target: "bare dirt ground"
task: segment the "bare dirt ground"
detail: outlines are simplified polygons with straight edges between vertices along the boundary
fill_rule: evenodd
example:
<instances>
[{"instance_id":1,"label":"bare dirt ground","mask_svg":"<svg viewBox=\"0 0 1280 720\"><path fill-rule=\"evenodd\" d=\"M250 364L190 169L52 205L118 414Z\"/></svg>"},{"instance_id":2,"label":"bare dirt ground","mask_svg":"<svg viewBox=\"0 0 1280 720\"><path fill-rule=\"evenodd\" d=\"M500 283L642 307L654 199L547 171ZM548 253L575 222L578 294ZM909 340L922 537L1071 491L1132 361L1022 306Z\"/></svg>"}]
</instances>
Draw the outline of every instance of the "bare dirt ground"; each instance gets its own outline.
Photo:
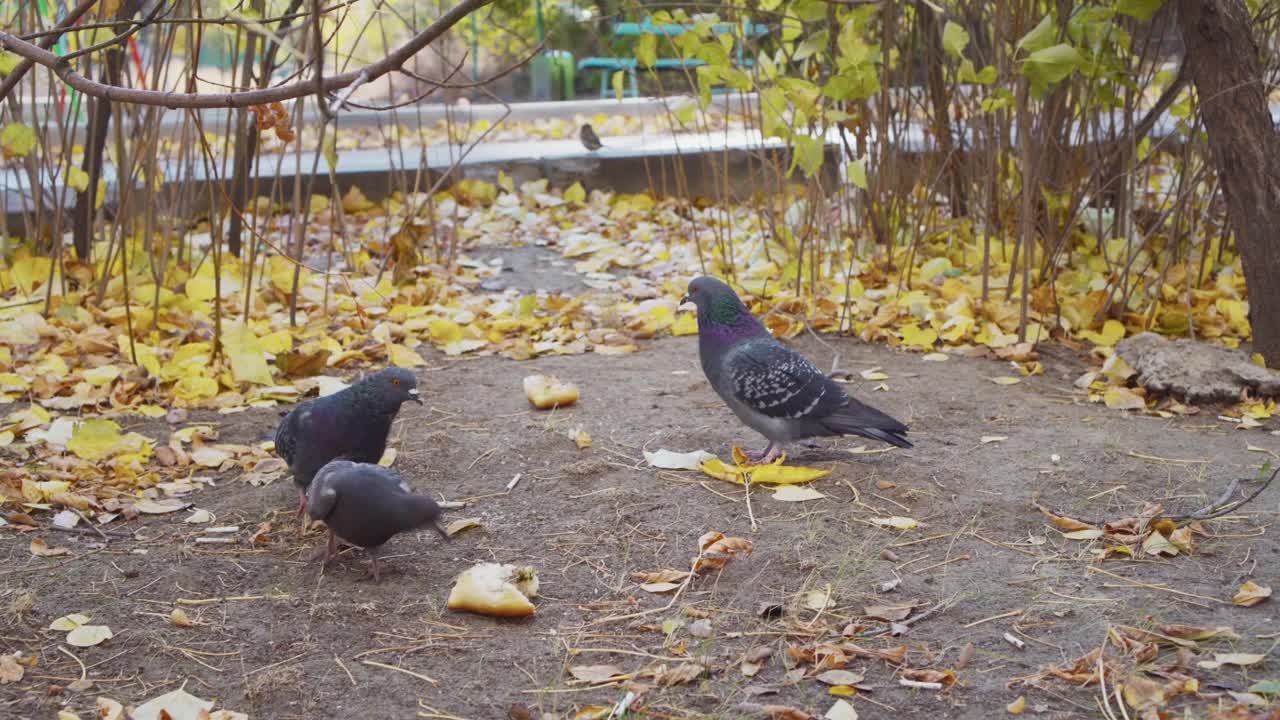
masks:
<instances>
[{"instance_id":1,"label":"bare dirt ground","mask_svg":"<svg viewBox=\"0 0 1280 720\"><path fill-rule=\"evenodd\" d=\"M29 535L0 529L0 653L22 652L39 658L21 682L0 686L0 717L50 719L64 706L90 718L99 694L132 705L185 684L187 691L256 718L505 718L514 703L559 718L622 699L626 682L597 689L573 679L569 667L610 664L627 674L699 661L708 671L690 682L645 691L633 710L639 717L762 717L742 703L788 705L821 715L834 701L808 662L789 677L789 650L842 641L875 651L907 646L903 663L853 656L846 667L866 677L851 704L865 717L991 718L1023 694L1028 715L1047 718L1099 717L1098 691L1049 677L1026 685L1016 680L1072 661L1103 644L1109 627L1177 623L1233 626L1240 640L1198 645L1193 661L1217 652L1268 652L1280 630L1273 600L1249 609L1229 603L1244 579L1273 584L1280 543L1273 531L1280 500L1276 487L1240 513L1207 523L1194 553L1169 559L1094 559L1101 541L1068 541L1035 510L1034 501L1086 520L1132 518L1147 501L1177 512L1205 506L1233 477L1255 477L1266 456L1247 446L1280 452L1280 439L1266 430L1236 431L1209 412L1167 420L1089 406L1071 385L1084 363L1050 347L1046 375L1003 387L988 378L1009 374L1003 363L955 358L941 364L848 340L833 340L847 369L884 368L887 391L863 380L852 387L860 397L910 424L916 449L854 456L854 439L823 441L821 450L793 448L789 462L835 469L812 485L827 497L800 503L776 502L766 488L753 488L749 513L742 488L694 473L659 472L645 465L641 449L710 450L727 459L730 446L760 443L720 404L698 369L695 337L655 341L633 355L556 357L530 362L426 356L437 367L420 373L426 407L407 406L395 428L399 469L418 491L469 503L446 518L479 517L483 524L445 543L428 531L393 540L380 585L370 581L363 552L349 550L325 573L310 559L324 541L320 530L300 538L292 513L296 496L287 480L257 489L231 475L191 498L224 525L239 524L238 545L196 544L201 528L181 523L182 514L133 522L137 535L94 550L98 536L61 534L53 540L72 549L70 559L31 556ZM452 612L444 608L452 577L479 560L536 566L543 587L535 617L514 622ZM629 619L612 618L665 607L670 596L644 593L629 576L636 570L687 569L699 536L711 529L752 540L755 551L696 581L671 609ZM1274 659L1242 669L1188 670L1208 698L1179 695L1169 707L1194 706L1197 718L1226 690L1277 677ZM583 399L565 411L533 412L520 390L521 378L538 369L578 382ZM76 611L112 628L116 637L94 648L67 648L48 623ZM224 442L266 439L279 418L275 410L231 416L196 413L192 420L219 421ZM872 636L886 626L865 616L864 606L912 604L915 616L945 604L898 636L840 638L841 629ZM941 691L900 687L903 668L956 670L957 683ZM183 607L201 625L177 628L165 619L179 598L215 600ZM773 650L756 677L743 675L741 657L761 646ZM804 593L830 586L835 605L818 612L803 606ZM907 531L878 528L869 521L890 516L914 517L921 527ZM163 443L170 429L159 420L129 426ZM807 338L796 344L825 368L831 351ZM566 433L580 426L594 445L580 451ZM263 521L272 524L266 543L252 546L248 538ZM690 625L709 618L710 637L691 635ZM66 688L83 675L95 682L83 693ZM974 645L973 657L959 670L965 644ZM760 615L761 605L782 605L782 613Z\"/></svg>"}]
</instances>

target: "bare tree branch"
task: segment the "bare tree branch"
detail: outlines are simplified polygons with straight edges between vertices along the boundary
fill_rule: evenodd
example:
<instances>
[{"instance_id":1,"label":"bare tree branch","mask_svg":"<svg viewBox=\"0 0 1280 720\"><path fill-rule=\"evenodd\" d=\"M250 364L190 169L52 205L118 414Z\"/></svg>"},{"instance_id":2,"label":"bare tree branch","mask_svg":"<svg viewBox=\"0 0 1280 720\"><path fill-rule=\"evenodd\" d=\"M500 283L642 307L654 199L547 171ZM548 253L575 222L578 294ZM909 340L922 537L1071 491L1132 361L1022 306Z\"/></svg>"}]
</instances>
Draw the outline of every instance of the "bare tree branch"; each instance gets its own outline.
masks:
<instances>
[{"instance_id":1,"label":"bare tree branch","mask_svg":"<svg viewBox=\"0 0 1280 720\"><path fill-rule=\"evenodd\" d=\"M362 77L374 80L390 72L398 70L410 59L471 13L493 2L493 0L463 0L421 32L379 61L359 69L324 78L317 89L315 81L307 80L271 88L218 94L204 93L185 93L127 88L92 81L75 71L71 65L49 51L9 33L0 32L0 48L51 69L67 85L87 95L116 102L189 109L246 107L293 99L318 92L333 92L349 86Z\"/></svg>"},{"instance_id":2,"label":"bare tree branch","mask_svg":"<svg viewBox=\"0 0 1280 720\"><path fill-rule=\"evenodd\" d=\"M41 49L48 49L57 43L63 33L78 22L85 14L97 4L98 0L83 0L69 12L67 16L36 46ZM11 72L0 81L0 100L4 99L36 63L31 59L24 58Z\"/></svg>"}]
</instances>

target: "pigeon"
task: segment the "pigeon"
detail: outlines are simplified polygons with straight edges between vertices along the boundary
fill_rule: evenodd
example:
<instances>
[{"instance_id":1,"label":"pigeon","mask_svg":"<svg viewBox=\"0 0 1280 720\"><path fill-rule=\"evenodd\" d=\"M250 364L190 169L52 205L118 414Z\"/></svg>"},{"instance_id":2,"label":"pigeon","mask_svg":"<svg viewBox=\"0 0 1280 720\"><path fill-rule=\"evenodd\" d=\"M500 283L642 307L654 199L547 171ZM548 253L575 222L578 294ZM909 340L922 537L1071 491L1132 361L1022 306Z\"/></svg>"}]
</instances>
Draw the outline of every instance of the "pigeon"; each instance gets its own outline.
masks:
<instances>
[{"instance_id":1,"label":"pigeon","mask_svg":"<svg viewBox=\"0 0 1280 720\"><path fill-rule=\"evenodd\" d=\"M431 526L448 540L447 530L440 524L441 508L431 497L414 494L398 473L381 465L334 459L317 472L308 490L308 514L314 520L324 521L329 533L328 545L324 553L326 567L337 555L337 541L365 549L370 555L374 582L380 582L378 559L380 548L397 533Z\"/></svg>"},{"instance_id":2,"label":"pigeon","mask_svg":"<svg viewBox=\"0 0 1280 720\"><path fill-rule=\"evenodd\" d=\"M580 130L580 139L584 147L588 150L594 152L602 147L602 143L590 124L583 124Z\"/></svg>"},{"instance_id":3,"label":"pigeon","mask_svg":"<svg viewBox=\"0 0 1280 720\"><path fill-rule=\"evenodd\" d=\"M849 397L842 388L799 353L774 338L727 284L706 275L692 280L681 303L692 302L697 306L700 363L709 382L731 410L748 426L765 436L770 442L764 451L746 453L751 463L771 463L781 455L785 443L819 436L858 435L905 448L913 446L904 436L908 429L904 424L878 410Z\"/></svg>"},{"instance_id":4,"label":"pigeon","mask_svg":"<svg viewBox=\"0 0 1280 720\"><path fill-rule=\"evenodd\" d=\"M422 404L413 374L407 369L393 367L384 369L343 390L328 396L309 400L297 406L283 418L275 433L275 450L289 466L300 494L298 516L302 515L307 503L307 490L315 474L330 461L339 458L360 462L377 463L385 450L389 431L402 403L412 401Z\"/></svg>"}]
</instances>

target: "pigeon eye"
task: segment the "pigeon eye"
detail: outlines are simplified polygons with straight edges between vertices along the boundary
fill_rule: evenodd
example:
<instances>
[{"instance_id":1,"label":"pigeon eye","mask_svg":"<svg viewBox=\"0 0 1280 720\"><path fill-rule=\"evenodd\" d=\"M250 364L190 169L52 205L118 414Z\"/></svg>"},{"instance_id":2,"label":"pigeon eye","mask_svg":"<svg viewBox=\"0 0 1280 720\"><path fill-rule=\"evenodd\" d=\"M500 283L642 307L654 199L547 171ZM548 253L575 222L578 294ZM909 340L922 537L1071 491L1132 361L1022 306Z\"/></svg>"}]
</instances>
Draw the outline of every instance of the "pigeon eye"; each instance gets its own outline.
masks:
<instances>
[{"instance_id":1,"label":"pigeon eye","mask_svg":"<svg viewBox=\"0 0 1280 720\"><path fill-rule=\"evenodd\" d=\"M401 381L398 379L392 379L392 384L395 385L399 385Z\"/></svg>"}]
</instances>

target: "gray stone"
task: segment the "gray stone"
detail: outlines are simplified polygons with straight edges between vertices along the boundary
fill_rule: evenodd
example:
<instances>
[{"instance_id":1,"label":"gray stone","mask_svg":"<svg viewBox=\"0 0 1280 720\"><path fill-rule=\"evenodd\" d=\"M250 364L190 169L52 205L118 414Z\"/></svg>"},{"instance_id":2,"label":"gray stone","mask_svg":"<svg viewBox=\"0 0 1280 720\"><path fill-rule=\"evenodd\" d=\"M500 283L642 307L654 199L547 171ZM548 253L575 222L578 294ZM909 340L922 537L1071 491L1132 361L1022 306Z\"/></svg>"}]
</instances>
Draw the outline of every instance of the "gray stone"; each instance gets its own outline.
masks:
<instances>
[{"instance_id":1,"label":"gray stone","mask_svg":"<svg viewBox=\"0 0 1280 720\"><path fill-rule=\"evenodd\" d=\"M1118 355L1137 371L1137 381L1151 391L1176 396L1193 403L1237 401L1245 391L1253 397L1280 397L1280 372L1255 365L1246 352L1186 339L1172 341L1153 332L1145 332L1121 341L1116 348Z\"/></svg>"}]
</instances>

